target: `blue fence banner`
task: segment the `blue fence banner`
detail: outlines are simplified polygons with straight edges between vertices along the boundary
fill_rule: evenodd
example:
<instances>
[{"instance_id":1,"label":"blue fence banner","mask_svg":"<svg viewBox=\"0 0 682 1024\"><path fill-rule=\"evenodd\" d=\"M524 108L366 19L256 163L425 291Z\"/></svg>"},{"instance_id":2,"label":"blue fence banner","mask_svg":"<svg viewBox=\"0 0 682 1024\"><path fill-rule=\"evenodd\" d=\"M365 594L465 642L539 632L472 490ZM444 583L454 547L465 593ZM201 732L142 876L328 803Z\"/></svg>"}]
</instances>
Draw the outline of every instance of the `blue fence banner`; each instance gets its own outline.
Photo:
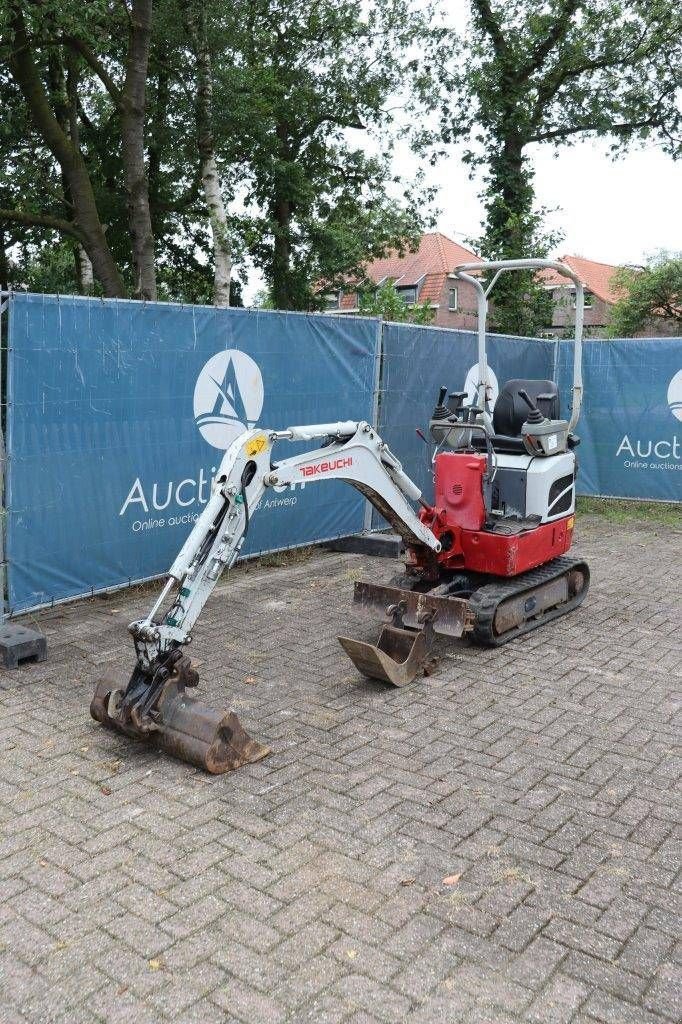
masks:
<instances>
[{"instance_id":1,"label":"blue fence banner","mask_svg":"<svg viewBox=\"0 0 682 1024\"><path fill-rule=\"evenodd\" d=\"M465 390L472 399L478 377L477 336L470 332L402 324L386 324L383 333L382 380L379 411L379 431L400 459L406 472L419 485L428 501L433 499L432 471L430 461L431 451L416 434L417 427L425 433L440 387L447 386L449 391ZM552 379L556 349L554 342L497 335L488 335L487 350L493 404L500 387L510 378Z\"/></svg>"},{"instance_id":2,"label":"blue fence banner","mask_svg":"<svg viewBox=\"0 0 682 1024\"><path fill-rule=\"evenodd\" d=\"M579 494L682 502L682 338L606 340L591 340L583 343L583 373L584 395L581 418L576 428L582 442L577 451L580 465L577 484ZM561 342L559 376L563 404L569 395L572 381L573 342Z\"/></svg>"},{"instance_id":3,"label":"blue fence banner","mask_svg":"<svg viewBox=\"0 0 682 1024\"><path fill-rule=\"evenodd\" d=\"M10 608L13 612L160 574L168 567L207 499L212 478L227 446L248 424L280 429L295 424L372 418L380 323L370 319L22 294L11 295L8 362L8 436L9 470L6 494ZM363 529L364 499L350 486L334 481L322 487L309 484L267 493L253 522L244 553L253 554L350 534ZM280 441L282 457L306 448Z\"/></svg>"},{"instance_id":4,"label":"blue fence banner","mask_svg":"<svg viewBox=\"0 0 682 1024\"><path fill-rule=\"evenodd\" d=\"M168 567L208 498L211 482L226 447L246 426L274 427L348 419L376 421L380 431L429 500L432 496L430 452L415 432L426 428L440 385L473 395L477 376L477 341L474 333L361 318L19 294L11 295L8 344L8 468L6 488L9 608L15 612L159 575ZM682 502L682 338L584 342L584 398L580 422L578 493ZM244 554L255 554L352 534L368 525L385 526L378 515L368 517L363 497L339 481L269 491L252 523ZM488 335L488 351L493 397L509 378L559 378L563 416L571 406L572 342ZM280 442L282 457L307 447Z\"/></svg>"}]
</instances>

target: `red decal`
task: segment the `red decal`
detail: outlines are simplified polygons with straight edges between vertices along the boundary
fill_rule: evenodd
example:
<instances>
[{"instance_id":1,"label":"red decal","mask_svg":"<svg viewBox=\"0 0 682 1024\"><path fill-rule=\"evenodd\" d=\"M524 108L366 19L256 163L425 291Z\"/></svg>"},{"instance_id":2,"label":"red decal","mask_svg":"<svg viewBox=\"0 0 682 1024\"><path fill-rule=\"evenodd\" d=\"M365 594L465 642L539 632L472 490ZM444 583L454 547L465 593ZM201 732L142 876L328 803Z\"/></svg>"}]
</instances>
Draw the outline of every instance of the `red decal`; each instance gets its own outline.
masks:
<instances>
[{"instance_id":1,"label":"red decal","mask_svg":"<svg viewBox=\"0 0 682 1024\"><path fill-rule=\"evenodd\" d=\"M334 471L352 466L353 462L352 457L346 457L337 459L333 461L324 461L320 463L312 465L300 467L301 473L306 477Z\"/></svg>"}]
</instances>

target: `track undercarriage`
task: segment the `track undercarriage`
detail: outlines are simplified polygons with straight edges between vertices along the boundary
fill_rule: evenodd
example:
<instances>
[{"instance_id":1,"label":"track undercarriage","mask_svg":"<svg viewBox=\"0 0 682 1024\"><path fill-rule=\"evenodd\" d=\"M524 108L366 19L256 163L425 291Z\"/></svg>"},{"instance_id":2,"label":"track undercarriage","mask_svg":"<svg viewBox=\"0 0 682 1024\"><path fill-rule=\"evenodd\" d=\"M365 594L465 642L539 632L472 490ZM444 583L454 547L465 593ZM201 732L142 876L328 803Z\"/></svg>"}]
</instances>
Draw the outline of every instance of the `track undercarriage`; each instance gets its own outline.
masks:
<instances>
[{"instance_id":1,"label":"track undercarriage","mask_svg":"<svg viewBox=\"0 0 682 1024\"><path fill-rule=\"evenodd\" d=\"M376 645L339 635L339 641L359 671L368 676L403 687L421 673L428 674L432 668L434 647L438 636L465 637L478 644L497 647L573 610L582 603L589 587L589 568L583 560L567 557L559 557L537 568L513 577L503 578L468 572L451 572L439 583L428 582L418 575L402 574L393 578L388 585L359 582L355 584L354 604L364 612L384 611L386 619Z\"/></svg>"}]
</instances>

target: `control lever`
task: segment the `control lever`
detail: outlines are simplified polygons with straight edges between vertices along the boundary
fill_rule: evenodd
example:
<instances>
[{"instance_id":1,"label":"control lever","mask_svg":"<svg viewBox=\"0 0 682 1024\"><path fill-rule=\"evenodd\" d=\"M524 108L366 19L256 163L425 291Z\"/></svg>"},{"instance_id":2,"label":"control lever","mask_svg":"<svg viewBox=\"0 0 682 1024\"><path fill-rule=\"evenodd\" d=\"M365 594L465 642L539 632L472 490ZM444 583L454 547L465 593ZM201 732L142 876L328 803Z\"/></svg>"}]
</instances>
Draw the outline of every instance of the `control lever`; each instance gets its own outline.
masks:
<instances>
[{"instance_id":1,"label":"control lever","mask_svg":"<svg viewBox=\"0 0 682 1024\"><path fill-rule=\"evenodd\" d=\"M448 406L450 410L458 416L464 409L464 400L467 396L467 391L461 391L459 392L451 392L448 397Z\"/></svg>"},{"instance_id":2,"label":"control lever","mask_svg":"<svg viewBox=\"0 0 682 1024\"><path fill-rule=\"evenodd\" d=\"M530 412L527 418L527 422L535 424L539 424L544 422L545 418L535 403L530 398L527 392L523 389L519 389L518 394L530 409Z\"/></svg>"},{"instance_id":3,"label":"control lever","mask_svg":"<svg viewBox=\"0 0 682 1024\"><path fill-rule=\"evenodd\" d=\"M446 386L441 386L438 397L436 406L432 414L432 419L437 420L447 419L451 415L451 411L443 404L448 390Z\"/></svg>"}]
</instances>

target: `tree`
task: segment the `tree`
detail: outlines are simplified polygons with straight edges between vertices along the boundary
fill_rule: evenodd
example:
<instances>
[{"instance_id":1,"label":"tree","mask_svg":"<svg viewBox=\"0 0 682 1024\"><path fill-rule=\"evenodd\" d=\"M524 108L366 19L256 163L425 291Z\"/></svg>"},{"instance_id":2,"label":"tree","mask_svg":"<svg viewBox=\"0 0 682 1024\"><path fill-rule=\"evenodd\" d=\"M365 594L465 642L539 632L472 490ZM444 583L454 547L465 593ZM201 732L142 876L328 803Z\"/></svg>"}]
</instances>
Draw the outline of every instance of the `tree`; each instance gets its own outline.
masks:
<instances>
[{"instance_id":1,"label":"tree","mask_svg":"<svg viewBox=\"0 0 682 1024\"><path fill-rule=\"evenodd\" d=\"M672 254L662 252L644 268L620 268L612 283L622 294L613 307L608 332L609 337L631 337L660 320L676 323L682 331L682 253Z\"/></svg>"},{"instance_id":2,"label":"tree","mask_svg":"<svg viewBox=\"0 0 682 1024\"><path fill-rule=\"evenodd\" d=\"M379 134L391 125L390 105L408 73L409 48L428 32L428 11L415 11L408 0L377 0L370 6L351 0L240 0L227 6L221 29L233 56L216 67L216 111L225 112L226 122L216 121L216 144L227 163L242 160L245 167L245 202L250 215L242 220L242 234L257 266L263 271L276 309L310 309L320 305L314 282L324 279L330 286L388 248L414 240L423 229L423 197L413 188L408 199L391 197L390 146ZM384 152L369 156L363 147L373 132ZM362 145L353 144L353 132L363 132Z\"/></svg>"},{"instance_id":3,"label":"tree","mask_svg":"<svg viewBox=\"0 0 682 1024\"><path fill-rule=\"evenodd\" d=\"M213 301L216 306L229 306L232 268L232 254L229 233L228 219L223 198L222 186L215 147L213 97L213 63L208 31L206 4L201 0L180 0L187 34L196 64L196 93L195 116L197 145L204 196L207 208L212 238L214 273Z\"/></svg>"},{"instance_id":4,"label":"tree","mask_svg":"<svg viewBox=\"0 0 682 1024\"><path fill-rule=\"evenodd\" d=\"M226 303L238 292L231 266L247 249L266 276L278 307L315 308L315 280L339 280L388 247L411 243L424 227L423 198L415 188L405 200L390 172L390 146L385 137L400 88L413 72L407 50L428 31L428 11L412 12L408 0L375 0L369 8L360 0L154 0L8 0L0 6L0 156L0 213L2 274L17 244L23 249L12 270L42 280L109 295ZM377 152L363 151L369 135Z\"/></svg>"},{"instance_id":5,"label":"tree","mask_svg":"<svg viewBox=\"0 0 682 1024\"><path fill-rule=\"evenodd\" d=\"M0 88L11 96L14 119L20 120L22 107L26 118L26 134L5 139L14 173L29 179L32 158L25 141L27 134L40 160L47 153L56 166L59 185L51 187L48 203L31 188L16 195L16 205L0 205L0 223L34 229L46 229L74 239L80 285L87 288L88 258L106 296L133 295L151 300L157 296L155 228L176 239L182 228L173 218L192 215L201 184L188 182L188 161L183 136L168 130L169 105L179 108L185 100L181 55L167 53L165 37L154 27L164 29L178 14L173 0L118 0L94 0L86 6L76 0L43 0L39 3L13 1L0 10L0 51L10 72L9 79L0 78Z\"/></svg>"},{"instance_id":6,"label":"tree","mask_svg":"<svg viewBox=\"0 0 682 1024\"><path fill-rule=\"evenodd\" d=\"M433 322L436 310L428 303L422 304L408 304L398 292L392 282L388 281L373 290L366 289L360 291L359 315L378 317L388 322L409 322L422 325L427 325Z\"/></svg>"},{"instance_id":7,"label":"tree","mask_svg":"<svg viewBox=\"0 0 682 1024\"><path fill-rule=\"evenodd\" d=\"M464 158L473 170L485 166L483 193L487 221L478 249L485 258L515 258L544 255L555 240L542 235L543 211L534 207L533 168L528 149L535 144L566 145L587 137L609 137L614 155L636 141L657 142L675 157L682 151L682 112L678 103L682 62L682 10L676 0L525 0L471 0L471 31L453 47L453 59L442 55L439 69L446 93L442 108L442 134L444 141L470 140ZM496 289L494 319L499 330L531 334L546 316L531 275L503 275Z\"/></svg>"},{"instance_id":8,"label":"tree","mask_svg":"<svg viewBox=\"0 0 682 1024\"><path fill-rule=\"evenodd\" d=\"M9 4L3 29L2 47L6 54L9 70L21 93L36 130L58 164L68 193L64 197L73 207L73 219L21 210L0 210L0 218L3 222L46 227L71 237L85 248L106 294L116 296L124 294L123 281L108 244L98 210L90 174L78 142L65 130L63 117L59 117L53 106L36 58L36 45L27 25L22 3L14 2ZM41 24L47 31L51 26Z\"/></svg>"}]
</instances>

